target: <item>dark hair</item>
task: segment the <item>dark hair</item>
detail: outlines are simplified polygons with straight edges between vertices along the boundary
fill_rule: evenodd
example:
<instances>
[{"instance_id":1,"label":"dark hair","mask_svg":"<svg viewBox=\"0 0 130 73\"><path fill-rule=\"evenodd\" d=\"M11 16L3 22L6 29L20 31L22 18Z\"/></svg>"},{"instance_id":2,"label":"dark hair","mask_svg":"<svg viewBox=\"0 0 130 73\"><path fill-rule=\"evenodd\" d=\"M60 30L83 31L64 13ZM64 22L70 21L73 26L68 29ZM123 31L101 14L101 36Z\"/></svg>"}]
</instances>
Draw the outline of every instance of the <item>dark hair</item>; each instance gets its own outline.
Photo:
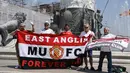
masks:
<instances>
[{"instance_id":1,"label":"dark hair","mask_svg":"<svg viewBox=\"0 0 130 73\"><path fill-rule=\"evenodd\" d=\"M44 25L48 25L50 24L45 22Z\"/></svg>"},{"instance_id":2,"label":"dark hair","mask_svg":"<svg viewBox=\"0 0 130 73\"><path fill-rule=\"evenodd\" d=\"M65 24L65 26L70 26L67 24Z\"/></svg>"},{"instance_id":3,"label":"dark hair","mask_svg":"<svg viewBox=\"0 0 130 73\"><path fill-rule=\"evenodd\" d=\"M70 28L68 24L65 24L64 28L65 30L67 26Z\"/></svg>"}]
</instances>

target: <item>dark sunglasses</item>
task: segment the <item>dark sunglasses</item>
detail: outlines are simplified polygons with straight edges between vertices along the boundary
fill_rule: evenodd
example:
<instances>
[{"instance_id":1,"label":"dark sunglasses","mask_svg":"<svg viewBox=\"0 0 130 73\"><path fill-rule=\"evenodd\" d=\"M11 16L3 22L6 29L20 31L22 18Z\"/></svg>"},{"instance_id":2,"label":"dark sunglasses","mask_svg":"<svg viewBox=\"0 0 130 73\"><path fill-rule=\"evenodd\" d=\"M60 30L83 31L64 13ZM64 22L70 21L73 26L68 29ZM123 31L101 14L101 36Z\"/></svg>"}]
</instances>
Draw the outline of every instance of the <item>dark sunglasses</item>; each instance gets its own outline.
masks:
<instances>
[{"instance_id":1,"label":"dark sunglasses","mask_svg":"<svg viewBox=\"0 0 130 73\"><path fill-rule=\"evenodd\" d=\"M88 29L90 27L83 27Z\"/></svg>"}]
</instances>

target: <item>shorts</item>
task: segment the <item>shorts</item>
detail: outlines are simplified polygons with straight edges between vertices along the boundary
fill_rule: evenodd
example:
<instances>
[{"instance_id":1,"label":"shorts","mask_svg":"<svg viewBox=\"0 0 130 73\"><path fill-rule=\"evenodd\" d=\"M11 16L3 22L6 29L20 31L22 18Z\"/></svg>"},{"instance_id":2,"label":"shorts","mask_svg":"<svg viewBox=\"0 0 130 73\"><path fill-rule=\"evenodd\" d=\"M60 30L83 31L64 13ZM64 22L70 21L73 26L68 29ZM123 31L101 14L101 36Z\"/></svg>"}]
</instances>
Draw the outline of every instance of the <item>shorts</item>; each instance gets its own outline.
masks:
<instances>
[{"instance_id":1,"label":"shorts","mask_svg":"<svg viewBox=\"0 0 130 73\"><path fill-rule=\"evenodd\" d=\"M90 49L86 51L85 52L83 57L92 57L92 49Z\"/></svg>"}]
</instances>

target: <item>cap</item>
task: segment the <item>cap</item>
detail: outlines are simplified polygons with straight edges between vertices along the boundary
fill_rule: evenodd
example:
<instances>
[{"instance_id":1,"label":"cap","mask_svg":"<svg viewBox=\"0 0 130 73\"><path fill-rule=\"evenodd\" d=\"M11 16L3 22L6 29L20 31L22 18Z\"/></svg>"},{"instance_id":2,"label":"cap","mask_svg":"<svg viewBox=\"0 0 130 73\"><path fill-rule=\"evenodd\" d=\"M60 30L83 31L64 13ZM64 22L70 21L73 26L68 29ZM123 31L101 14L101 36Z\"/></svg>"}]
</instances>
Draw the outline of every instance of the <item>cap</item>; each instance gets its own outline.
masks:
<instances>
[{"instance_id":1,"label":"cap","mask_svg":"<svg viewBox=\"0 0 130 73\"><path fill-rule=\"evenodd\" d=\"M50 25L49 21L45 21L44 25Z\"/></svg>"}]
</instances>

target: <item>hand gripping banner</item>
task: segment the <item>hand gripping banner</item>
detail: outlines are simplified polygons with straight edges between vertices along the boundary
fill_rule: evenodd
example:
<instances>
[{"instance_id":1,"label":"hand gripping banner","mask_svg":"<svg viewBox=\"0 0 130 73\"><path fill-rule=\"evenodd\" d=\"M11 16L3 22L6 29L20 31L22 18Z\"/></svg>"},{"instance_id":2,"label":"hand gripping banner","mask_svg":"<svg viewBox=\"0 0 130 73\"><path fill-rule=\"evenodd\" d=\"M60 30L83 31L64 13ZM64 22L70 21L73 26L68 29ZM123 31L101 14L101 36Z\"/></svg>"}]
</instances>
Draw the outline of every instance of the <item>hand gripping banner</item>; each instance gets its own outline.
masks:
<instances>
[{"instance_id":1,"label":"hand gripping banner","mask_svg":"<svg viewBox=\"0 0 130 73\"><path fill-rule=\"evenodd\" d=\"M76 66L80 66L81 65L83 61L82 60L82 55L84 54L85 48L85 44L86 46L88 42L91 37L92 36L90 36L86 38L81 38L77 36L73 35L60 35L44 34L36 34L32 33L24 32L19 31L17 35L18 37L18 45L19 55L20 63L21 67L25 69L26 68L40 68L44 69L51 68L66 68L72 65Z\"/></svg>"}]
</instances>

